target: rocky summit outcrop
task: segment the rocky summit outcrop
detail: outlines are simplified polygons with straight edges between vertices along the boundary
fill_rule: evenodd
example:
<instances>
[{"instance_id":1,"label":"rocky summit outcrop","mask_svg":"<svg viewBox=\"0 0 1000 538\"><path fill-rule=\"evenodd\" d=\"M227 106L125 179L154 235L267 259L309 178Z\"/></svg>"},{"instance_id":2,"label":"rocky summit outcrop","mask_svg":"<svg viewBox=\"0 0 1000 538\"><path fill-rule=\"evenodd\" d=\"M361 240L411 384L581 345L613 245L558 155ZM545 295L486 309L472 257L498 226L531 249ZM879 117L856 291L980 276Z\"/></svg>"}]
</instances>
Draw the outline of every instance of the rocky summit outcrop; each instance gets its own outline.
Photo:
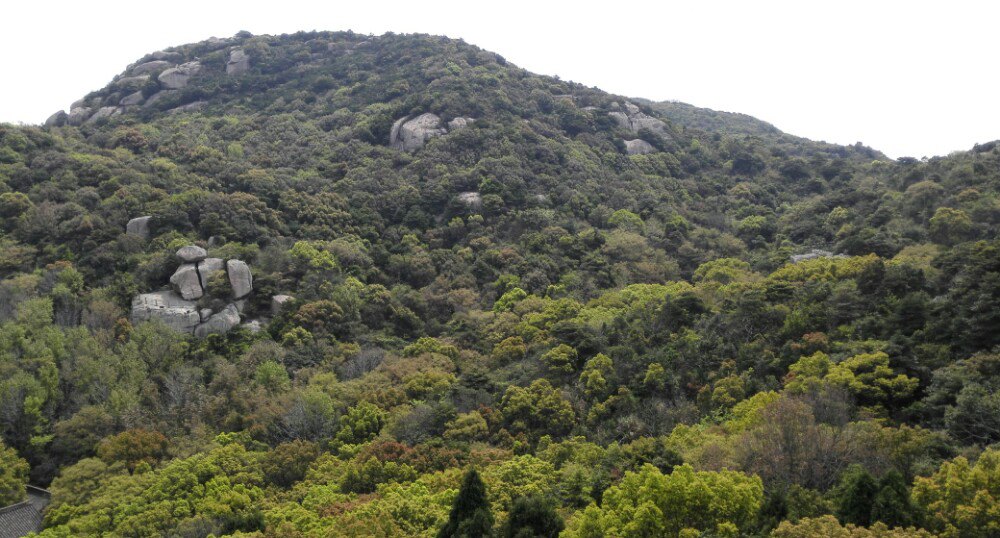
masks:
<instances>
[{"instance_id":1,"label":"rocky summit outcrop","mask_svg":"<svg viewBox=\"0 0 1000 538\"><path fill-rule=\"evenodd\" d=\"M636 139L632 140L625 140L626 149L627 155L639 155L652 153L656 151L656 148L647 142L641 139Z\"/></svg>"},{"instance_id":2,"label":"rocky summit outcrop","mask_svg":"<svg viewBox=\"0 0 1000 538\"><path fill-rule=\"evenodd\" d=\"M431 113L425 113L411 119L401 118L396 121L392 127L390 135L390 144L393 148L405 151L413 151L421 147L430 139L448 133L442 125L440 117Z\"/></svg>"},{"instance_id":3,"label":"rocky summit outcrop","mask_svg":"<svg viewBox=\"0 0 1000 538\"><path fill-rule=\"evenodd\" d=\"M249 70L250 62L249 56L245 52L243 49L235 49L230 52L229 59L226 66L226 73L229 75L238 75L244 73Z\"/></svg>"},{"instance_id":4,"label":"rocky summit outcrop","mask_svg":"<svg viewBox=\"0 0 1000 538\"><path fill-rule=\"evenodd\" d=\"M80 106L71 108L67 121L68 125L77 126L82 125L90 115L92 108Z\"/></svg>"},{"instance_id":5,"label":"rocky summit outcrop","mask_svg":"<svg viewBox=\"0 0 1000 538\"><path fill-rule=\"evenodd\" d=\"M224 260L220 258L208 258L205 249L195 245L188 245L178 250L176 256L181 263L170 278L171 290L140 294L133 300L131 318L135 323L157 319L176 330L204 337L210 334L224 334L241 323L241 316L247 305L246 299L252 291L252 275L249 265L240 260ZM209 281L215 276L225 273L231 286L228 304L217 311L203 306L202 298L211 299L208 303L218 304L218 291L214 297L208 297Z\"/></svg>"},{"instance_id":6,"label":"rocky summit outcrop","mask_svg":"<svg viewBox=\"0 0 1000 538\"><path fill-rule=\"evenodd\" d=\"M68 120L68 115L64 110L60 110L53 114L45 121L44 125L48 127L59 126L65 125Z\"/></svg>"},{"instance_id":7,"label":"rocky summit outcrop","mask_svg":"<svg viewBox=\"0 0 1000 538\"><path fill-rule=\"evenodd\" d=\"M641 130L645 129L653 132L660 136L666 138L670 137L668 126L664 121L646 114L636 105L632 103L625 103L624 107L616 103L612 103L612 110L609 115L621 128L636 134Z\"/></svg>"},{"instance_id":8,"label":"rocky summit outcrop","mask_svg":"<svg viewBox=\"0 0 1000 538\"><path fill-rule=\"evenodd\" d=\"M179 66L167 69L158 75L158 80L164 88L171 89L180 89L186 87L191 77L197 74L201 71L202 65L199 61L193 61L179 65Z\"/></svg>"},{"instance_id":9,"label":"rocky summit outcrop","mask_svg":"<svg viewBox=\"0 0 1000 538\"><path fill-rule=\"evenodd\" d=\"M154 60L136 65L127 72L132 76L147 75L153 73L162 71L175 65L169 61L161 60Z\"/></svg>"}]
</instances>

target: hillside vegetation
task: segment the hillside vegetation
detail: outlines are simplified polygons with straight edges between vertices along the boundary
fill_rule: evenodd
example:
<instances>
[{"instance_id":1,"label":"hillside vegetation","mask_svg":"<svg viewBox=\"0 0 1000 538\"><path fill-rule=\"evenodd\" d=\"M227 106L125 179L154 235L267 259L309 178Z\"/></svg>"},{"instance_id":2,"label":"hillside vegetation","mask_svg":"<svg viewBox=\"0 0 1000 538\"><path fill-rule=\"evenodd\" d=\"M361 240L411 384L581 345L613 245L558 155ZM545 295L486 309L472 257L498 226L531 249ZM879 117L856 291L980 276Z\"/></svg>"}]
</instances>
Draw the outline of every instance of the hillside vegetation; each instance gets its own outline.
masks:
<instances>
[{"instance_id":1,"label":"hillside vegetation","mask_svg":"<svg viewBox=\"0 0 1000 538\"><path fill-rule=\"evenodd\" d=\"M460 41L424 35L329 33L259 36L244 33L153 53L43 126L0 126L0 502L20 500L26 480L53 491L41 536L319 537L324 536L776 536L998 536L1000 526L1000 424L1000 147L995 142L942 158L891 160L872 148L811 142L746 116L626 98L520 69L499 56ZM245 260L253 272L253 292L241 307L245 324L201 339L130 315L136 294L164 288L177 267L176 250L197 243L216 258ZM125 233L127 222L150 215L148 236ZM221 284L208 278L200 307L218 299Z\"/></svg>"}]
</instances>

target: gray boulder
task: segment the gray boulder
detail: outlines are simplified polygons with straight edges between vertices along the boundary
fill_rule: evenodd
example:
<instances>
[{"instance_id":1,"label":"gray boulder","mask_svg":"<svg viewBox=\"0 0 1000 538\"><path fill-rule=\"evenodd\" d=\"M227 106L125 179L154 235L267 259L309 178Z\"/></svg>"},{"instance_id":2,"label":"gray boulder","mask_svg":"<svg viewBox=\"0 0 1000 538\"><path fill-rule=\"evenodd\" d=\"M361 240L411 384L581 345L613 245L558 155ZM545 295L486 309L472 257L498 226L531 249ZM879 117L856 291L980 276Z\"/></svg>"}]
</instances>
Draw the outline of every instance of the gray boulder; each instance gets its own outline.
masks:
<instances>
[{"instance_id":1,"label":"gray boulder","mask_svg":"<svg viewBox=\"0 0 1000 538\"><path fill-rule=\"evenodd\" d=\"M182 53L174 52L161 51L157 51L150 54L149 57L154 60L163 60L171 62L175 62L180 61L183 57Z\"/></svg>"},{"instance_id":2,"label":"gray boulder","mask_svg":"<svg viewBox=\"0 0 1000 538\"><path fill-rule=\"evenodd\" d=\"M114 106L109 106L105 107L102 107L95 112L85 123L89 124L97 121L101 119L108 118L121 114L122 111L120 107Z\"/></svg>"},{"instance_id":3,"label":"gray boulder","mask_svg":"<svg viewBox=\"0 0 1000 538\"><path fill-rule=\"evenodd\" d=\"M151 216L141 216L129 220L126 226L126 234L130 236L135 236L144 239L148 239L150 235L149 227L149 223L151 219Z\"/></svg>"},{"instance_id":4,"label":"gray boulder","mask_svg":"<svg viewBox=\"0 0 1000 538\"><path fill-rule=\"evenodd\" d=\"M847 256L843 254L836 254L836 255L829 251L820 249L813 249L806 253L790 256L790 260L793 264L812 259L821 258L831 258L835 259L846 258Z\"/></svg>"},{"instance_id":5,"label":"gray boulder","mask_svg":"<svg viewBox=\"0 0 1000 538\"><path fill-rule=\"evenodd\" d=\"M642 129L647 129L652 131L663 137L669 138L669 130L666 123L659 119L646 114L636 105L632 103L625 103L624 110L614 102L612 105L613 111L609 112L609 116L623 129L636 134Z\"/></svg>"},{"instance_id":6,"label":"gray boulder","mask_svg":"<svg viewBox=\"0 0 1000 538\"><path fill-rule=\"evenodd\" d=\"M142 74L142 75L122 77L118 78L114 81L114 86L123 90L139 90L147 83L150 78L150 74Z\"/></svg>"},{"instance_id":7,"label":"gray boulder","mask_svg":"<svg viewBox=\"0 0 1000 538\"><path fill-rule=\"evenodd\" d=\"M263 330L263 323L259 320L251 320L241 325L252 333L258 333Z\"/></svg>"},{"instance_id":8,"label":"gray boulder","mask_svg":"<svg viewBox=\"0 0 1000 538\"><path fill-rule=\"evenodd\" d=\"M272 296L271 305L271 309L272 315L278 315L282 310L285 304L289 302L294 300L293 296L282 294Z\"/></svg>"},{"instance_id":9,"label":"gray boulder","mask_svg":"<svg viewBox=\"0 0 1000 538\"><path fill-rule=\"evenodd\" d=\"M401 118L394 123L390 135L390 147L404 151L413 151L420 148L431 138L442 135L448 132L441 126L441 120L437 115L430 113L425 113L412 119Z\"/></svg>"},{"instance_id":10,"label":"gray boulder","mask_svg":"<svg viewBox=\"0 0 1000 538\"><path fill-rule=\"evenodd\" d=\"M176 292L185 300L196 300L200 298L204 295L202 284L197 265L193 263L187 263L181 265L170 278L170 283Z\"/></svg>"},{"instance_id":11,"label":"gray boulder","mask_svg":"<svg viewBox=\"0 0 1000 538\"><path fill-rule=\"evenodd\" d=\"M655 147L643 140L639 139L632 140L625 140L626 149L627 155L639 155L652 153L656 151Z\"/></svg>"},{"instance_id":12,"label":"gray boulder","mask_svg":"<svg viewBox=\"0 0 1000 538\"><path fill-rule=\"evenodd\" d=\"M133 323L155 320L159 320L176 331L191 333L201 320L194 302L184 300L171 291L160 291L137 295L132 303L131 312L131 319Z\"/></svg>"},{"instance_id":13,"label":"gray boulder","mask_svg":"<svg viewBox=\"0 0 1000 538\"><path fill-rule=\"evenodd\" d=\"M143 108L148 108L152 106L160 100L175 94L179 91L177 90L162 90L155 93L148 98L143 105Z\"/></svg>"},{"instance_id":14,"label":"gray boulder","mask_svg":"<svg viewBox=\"0 0 1000 538\"><path fill-rule=\"evenodd\" d=\"M53 114L46 120L44 124L46 127L61 126L66 124L69 117L67 113L62 110L60 110Z\"/></svg>"},{"instance_id":15,"label":"gray boulder","mask_svg":"<svg viewBox=\"0 0 1000 538\"><path fill-rule=\"evenodd\" d=\"M252 275L249 267L245 262L238 260L228 260L226 265L228 276L233 292L234 298L239 299L243 298L250 294L253 288L252 283Z\"/></svg>"},{"instance_id":16,"label":"gray boulder","mask_svg":"<svg viewBox=\"0 0 1000 538\"><path fill-rule=\"evenodd\" d=\"M245 53L243 49L235 49L230 52L229 59L226 66L226 71L227 75L238 75L246 72L249 68L249 56Z\"/></svg>"},{"instance_id":17,"label":"gray boulder","mask_svg":"<svg viewBox=\"0 0 1000 538\"><path fill-rule=\"evenodd\" d=\"M204 260L207 256L205 249L195 245L188 245L179 249L176 253L177 258L184 263L195 263Z\"/></svg>"},{"instance_id":18,"label":"gray boulder","mask_svg":"<svg viewBox=\"0 0 1000 538\"><path fill-rule=\"evenodd\" d=\"M203 289L207 289L208 280L214 276L214 275L225 271L225 264L223 260L219 258L206 258L206 259L198 263L197 267L200 278L200 282Z\"/></svg>"},{"instance_id":19,"label":"gray boulder","mask_svg":"<svg viewBox=\"0 0 1000 538\"><path fill-rule=\"evenodd\" d=\"M470 125L475 121L473 118L461 117L457 117L448 122L448 130L451 131L462 129Z\"/></svg>"},{"instance_id":20,"label":"gray boulder","mask_svg":"<svg viewBox=\"0 0 1000 538\"><path fill-rule=\"evenodd\" d=\"M201 109L208 104L207 101L200 100L173 108L167 111L167 113L172 114L180 113L185 112L196 111Z\"/></svg>"},{"instance_id":21,"label":"gray boulder","mask_svg":"<svg viewBox=\"0 0 1000 538\"><path fill-rule=\"evenodd\" d=\"M156 60L139 64L130 69L129 73L133 76L148 74L164 70L173 66L174 64L168 61L162 60Z\"/></svg>"},{"instance_id":22,"label":"gray boulder","mask_svg":"<svg viewBox=\"0 0 1000 538\"><path fill-rule=\"evenodd\" d=\"M191 77L199 73L201 69L201 63L197 61L193 61L165 70L157 77L162 86L168 89L180 89L186 87Z\"/></svg>"},{"instance_id":23,"label":"gray boulder","mask_svg":"<svg viewBox=\"0 0 1000 538\"><path fill-rule=\"evenodd\" d=\"M120 100L119 104L122 106L135 106L141 104L144 98L141 91L137 91L133 93L128 95L127 95Z\"/></svg>"},{"instance_id":24,"label":"gray boulder","mask_svg":"<svg viewBox=\"0 0 1000 538\"><path fill-rule=\"evenodd\" d=\"M210 316L207 321L198 325L194 330L195 337L203 338L211 334L224 334L240 323L240 317L239 313L234 305L229 304L222 310Z\"/></svg>"},{"instance_id":25,"label":"gray boulder","mask_svg":"<svg viewBox=\"0 0 1000 538\"><path fill-rule=\"evenodd\" d=\"M208 308L204 308L200 310L199 309L199 313L201 321L204 322L208 320L212 315L213 313L212 309Z\"/></svg>"},{"instance_id":26,"label":"gray boulder","mask_svg":"<svg viewBox=\"0 0 1000 538\"><path fill-rule=\"evenodd\" d=\"M77 126L82 125L90 115L92 110L90 107L81 107L83 106L71 108L71 109L66 122L70 125Z\"/></svg>"}]
</instances>

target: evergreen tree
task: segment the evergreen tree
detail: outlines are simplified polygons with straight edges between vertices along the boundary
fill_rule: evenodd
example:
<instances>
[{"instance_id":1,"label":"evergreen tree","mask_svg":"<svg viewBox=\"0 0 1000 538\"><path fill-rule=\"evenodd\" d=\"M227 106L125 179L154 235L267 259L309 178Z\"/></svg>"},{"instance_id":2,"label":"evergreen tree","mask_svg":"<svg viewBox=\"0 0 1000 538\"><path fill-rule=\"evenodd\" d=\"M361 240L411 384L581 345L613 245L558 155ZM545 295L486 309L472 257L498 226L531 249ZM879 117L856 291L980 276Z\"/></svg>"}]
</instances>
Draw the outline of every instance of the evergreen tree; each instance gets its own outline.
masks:
<instances>
[{"instance_id":1,"label":"evergreen tree","mask_svg":"<svg viewBox=\"0 0 1000 538\"><path fill-rule=\"evenodd\" d=\"M466 474L450 513L448 521L438 534L438 538L475 538L492 536L493 519L486 493L485 485L475 469L471 468Z\"/></svg>"},{"instance_id":2,"label":"evergreen tree","mask_svg":"<svg viewBox=\"0 0 1000 538\"><path fill-rule=\"evenodd\" d=\"M837 516L844 523L851 523L862 526L869 526L872 520L872 509L878 490L878 486L872 476L865 470L859 466L854 466L842 475L837 508Z\"/></svg>"},{"instance_id":3,"label":"evergreen tree","mask_svg":"<svg viewBox=\"0 0 1000 538\"><path fill-rule=\"evenodd\" d=\"M566 525L556 511L551 503L539 497L530 495L520 497L515 500L502 534L503 538L556 538Z\"/></svg>"},{"instance_id":4,"label":"evergreen tree","mask_svg":"<svg viewBox=\"0 0 1000 538\"><path fill-rule=\"evenodd\" d=\"M913 508L910 502L909 492L904 479L900 473L894 470L883 476L879 483L879 489L872 506L871 517L872 521L881 521L891 527L906 527L914 524L913 517Z\"/></svg>"}]
</instances>

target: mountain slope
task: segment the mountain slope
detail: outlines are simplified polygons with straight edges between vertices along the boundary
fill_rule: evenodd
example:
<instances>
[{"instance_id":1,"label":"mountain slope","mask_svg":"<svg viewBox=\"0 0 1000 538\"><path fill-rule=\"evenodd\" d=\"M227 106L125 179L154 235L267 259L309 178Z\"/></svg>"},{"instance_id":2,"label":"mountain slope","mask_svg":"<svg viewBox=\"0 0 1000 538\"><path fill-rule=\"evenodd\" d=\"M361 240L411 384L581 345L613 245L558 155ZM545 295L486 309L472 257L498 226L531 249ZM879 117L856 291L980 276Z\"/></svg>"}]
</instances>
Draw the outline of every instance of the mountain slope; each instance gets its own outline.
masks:
<instances>
[{"instance_id":1,"label":"mountain slope","mask_svg":"<svg viewBox=\"0 0 1000 538\"><path fill-rule=\"evenodd\" d=\"M434 535L445 523L467 466L479 467L498 531L515 507L566 520L570 537L593 531L614 536L635 511L625 500L644 498L657 507L668 483L741 501L720 512L705 510L698 499L676 498L697 531L766 535L798 506L812 518L829 514L861 471L900 478L887 491L923 488L911 501L925 511L937 494L933 482L920 482L952 457L1000 441L994 415L999 336L1000 148L992 143L944 158L892 161L872 148L815 143L746 117L626 98L524 71L491 52L440 36L317 32L210 40L149 54L43 127L0 126L0 434L11 455L29 460L33 482L53 485L47 535ZM128 315L136 294L165 288L179 264L174 252L193 242L213 259L246 261L253 270L253 292L243 301L229 295L226 280L195 271L202 312L238 302L245 325L200 339ZM885 511L862 519L941 530L954 523L944 511L921 522ZM644 509L651 527L681 530L676 509ZM128 221L148 215L149 234L125 233Z\"/></svg>"}]
</instances>

